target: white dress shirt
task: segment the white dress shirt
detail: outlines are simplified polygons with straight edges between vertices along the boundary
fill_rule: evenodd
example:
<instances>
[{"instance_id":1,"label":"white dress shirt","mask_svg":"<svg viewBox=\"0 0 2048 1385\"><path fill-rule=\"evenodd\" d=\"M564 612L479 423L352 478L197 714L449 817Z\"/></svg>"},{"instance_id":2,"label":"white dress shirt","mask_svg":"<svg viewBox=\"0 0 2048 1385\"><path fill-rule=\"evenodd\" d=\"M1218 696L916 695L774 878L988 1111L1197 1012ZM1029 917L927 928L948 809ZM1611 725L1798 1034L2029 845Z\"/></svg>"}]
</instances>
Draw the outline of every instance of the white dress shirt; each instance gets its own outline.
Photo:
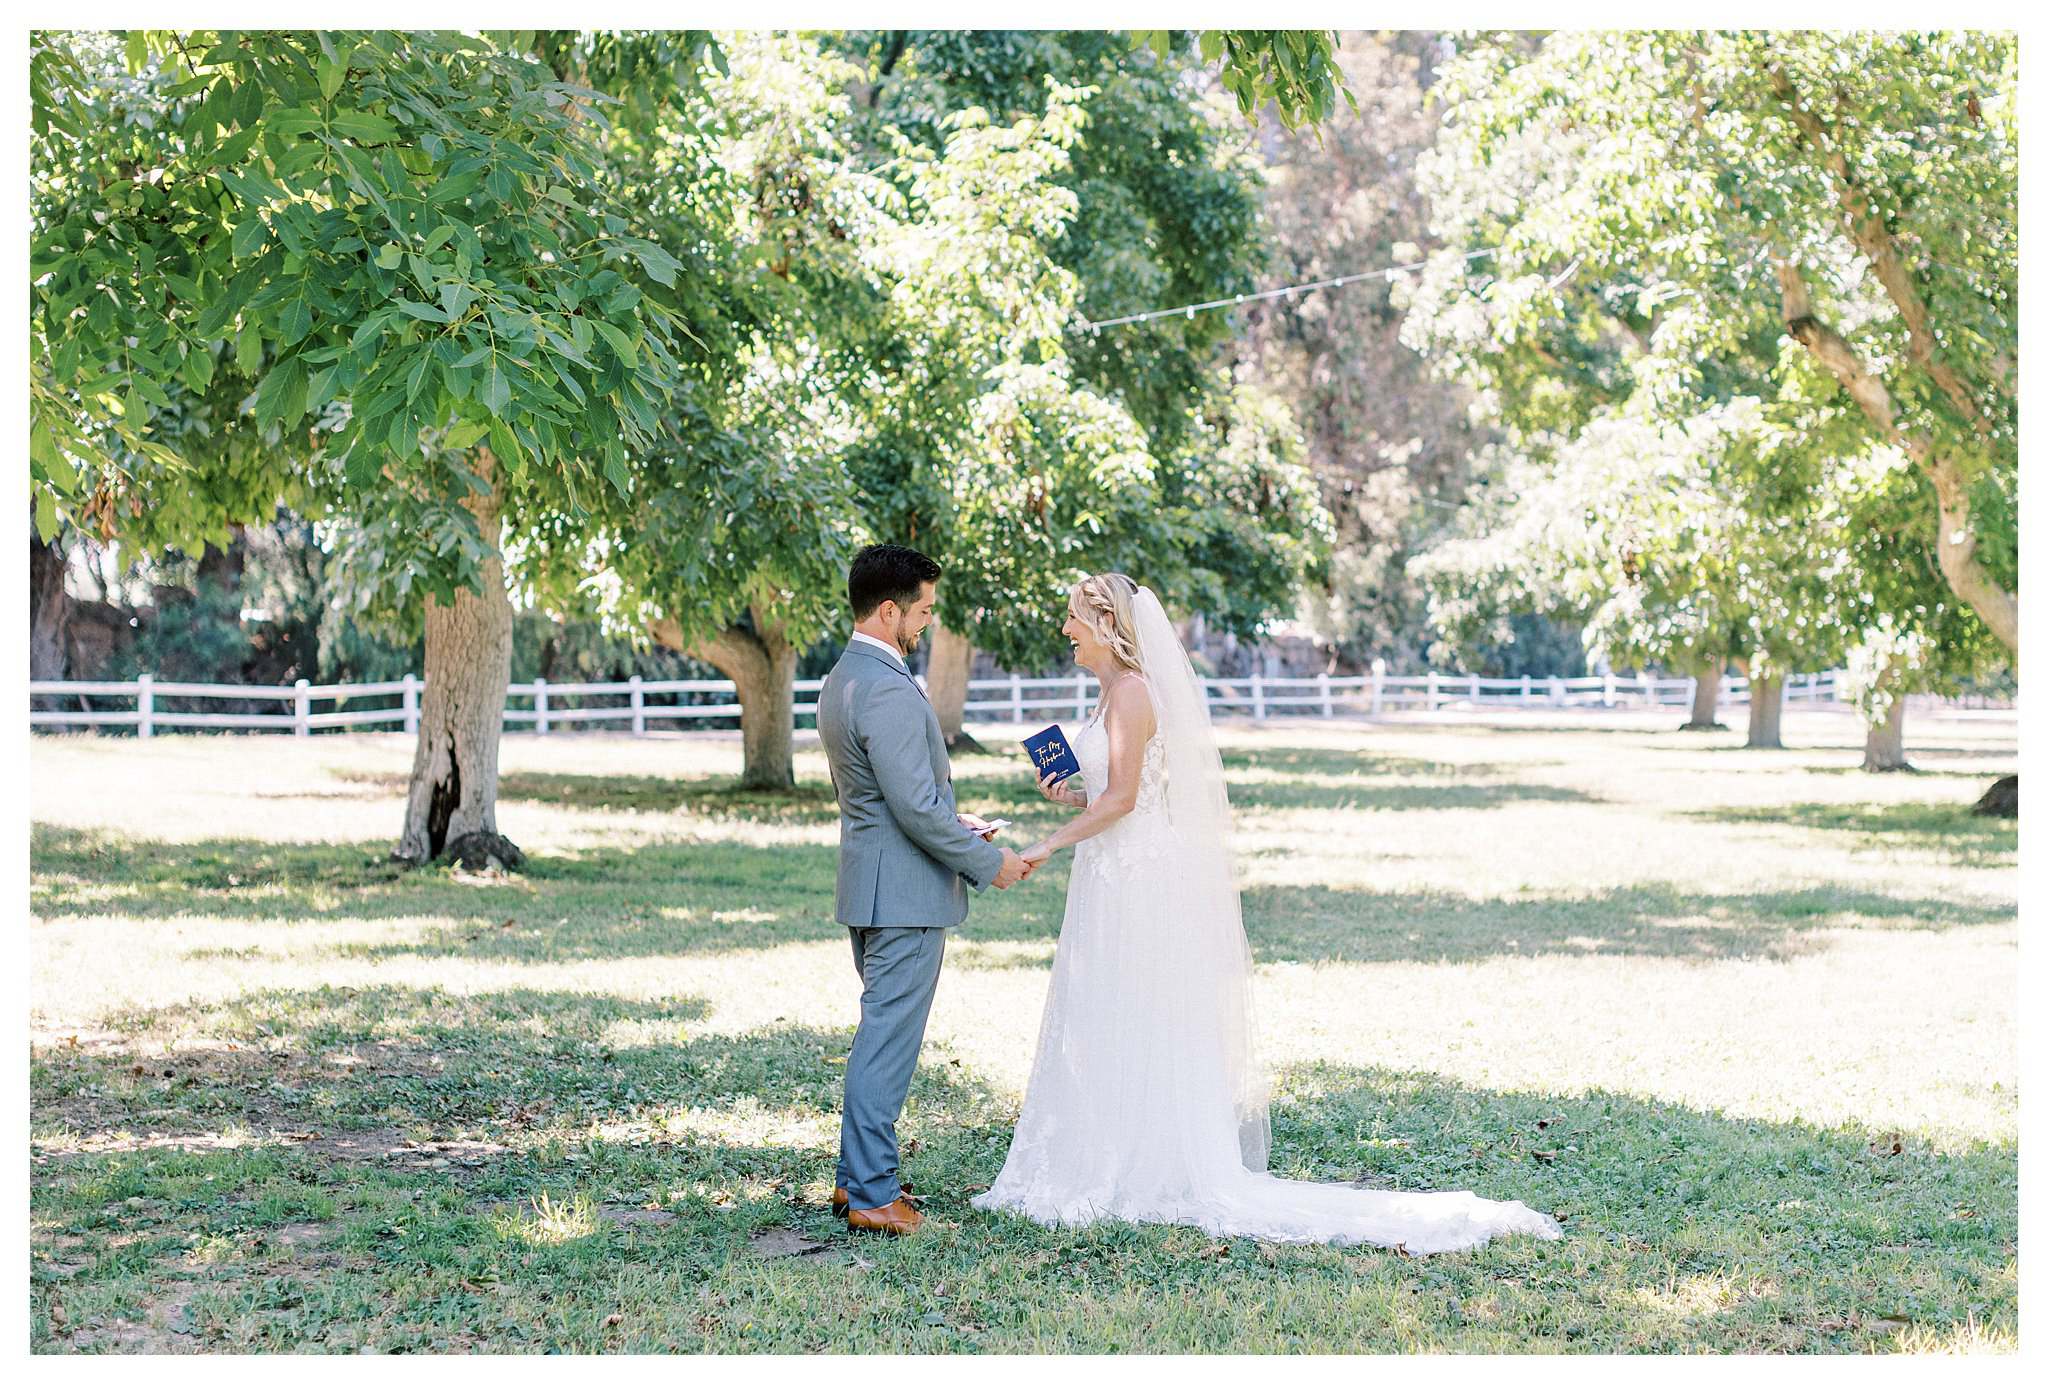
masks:
<instances>
[{"instance_id":1,"label":"white dress shirt","mask_svg":"<svg viewBox=\"0 0 2048 1385\"><path fill-rule=\"evenodd\" d=\"M851 640L864 642L885 652L900 667L908 668L899 650L893 645L860 631L856 630L851 635Z\"/></svg>"}]
</instances>

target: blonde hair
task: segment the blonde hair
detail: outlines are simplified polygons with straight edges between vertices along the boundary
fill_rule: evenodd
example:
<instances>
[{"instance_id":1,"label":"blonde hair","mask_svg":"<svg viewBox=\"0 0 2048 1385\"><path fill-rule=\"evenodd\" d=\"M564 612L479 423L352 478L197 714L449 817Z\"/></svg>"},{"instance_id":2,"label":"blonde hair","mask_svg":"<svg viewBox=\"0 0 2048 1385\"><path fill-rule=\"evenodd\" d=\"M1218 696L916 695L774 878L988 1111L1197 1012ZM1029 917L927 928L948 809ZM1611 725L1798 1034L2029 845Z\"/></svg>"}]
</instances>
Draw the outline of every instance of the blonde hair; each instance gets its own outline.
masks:
<instances>
[{"instance_id":1,"label":"blonde hair","mask_svg":"<svg viewBox=\"0 0 2048 1385\"><path fill-rule=\"evenodd\" d=\"M1110 617L1110 629L1104 633L1105 642L1115 658L1134 672L1141 670L1131 606L1138 584L1122 573L1110 572L1093 575L1076 584L1074 594L1078 605L1093 625L1101 632L1103 615Z\"/></svg>"}]
</instances>

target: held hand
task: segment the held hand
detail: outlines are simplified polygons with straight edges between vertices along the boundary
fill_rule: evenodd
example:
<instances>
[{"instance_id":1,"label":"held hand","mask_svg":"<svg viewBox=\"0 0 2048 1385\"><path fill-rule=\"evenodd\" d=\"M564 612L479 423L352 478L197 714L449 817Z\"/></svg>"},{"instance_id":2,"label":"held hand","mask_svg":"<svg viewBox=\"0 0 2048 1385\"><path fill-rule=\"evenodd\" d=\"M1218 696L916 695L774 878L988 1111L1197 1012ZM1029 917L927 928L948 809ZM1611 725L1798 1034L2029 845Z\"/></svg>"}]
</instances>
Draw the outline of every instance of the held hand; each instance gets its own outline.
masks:
<instances>
[{"instance_id":1,"label":"held hand","mask_svg":"<svg viewBox=\"0 0 2048 1385\"><path fill-rule=\"evenodd\" d=\"M1027 876L1052 856L1053 850L1044 840L1020 852L1020 858L1027 866Z\"/></svg>"},{"instance_id":2,"label":"held hand","mask_svg":"<svg viewBox=\"0 0 2048 1385\"><path fill-rule=\"evenodd\" d=\"M1037 785L1042 795L1050 801L1069 807L1085 807L1085 799L1066 782L1055 783L1049 773L1038 778Z\"/></svg>"},{"instance_id":3,"label":"held hand","mask_svg":"<svg viewBox=\"0 0 2048 1385\"><path fill-rule=\"evenodd\" d=\"M1025 877L1030 869L1019 854L1008 848L1002 848L1002 864L992 882L993 886L999 890L1004 890Z\"/></svg>"}]
</instances>

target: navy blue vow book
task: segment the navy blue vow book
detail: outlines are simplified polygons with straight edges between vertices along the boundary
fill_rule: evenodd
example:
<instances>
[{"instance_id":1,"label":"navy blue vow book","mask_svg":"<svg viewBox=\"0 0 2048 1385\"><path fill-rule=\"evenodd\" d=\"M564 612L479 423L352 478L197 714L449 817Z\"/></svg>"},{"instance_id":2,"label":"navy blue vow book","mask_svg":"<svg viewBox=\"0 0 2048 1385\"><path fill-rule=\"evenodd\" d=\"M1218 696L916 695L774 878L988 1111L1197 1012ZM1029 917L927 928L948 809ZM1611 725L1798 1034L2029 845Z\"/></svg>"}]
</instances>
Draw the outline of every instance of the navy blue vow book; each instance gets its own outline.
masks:
<instances>
[{"instance_id":1,"label":"navy blue vow book","mask_svg":"<svg viewBox=\"0 0 2048 1385\"><path fill-rule=\"evenodd\" d=\"M1042 780L1049 772L1057 781L1080 772L1078 761L1058 726L1054 725L1034 735L1026 737L1022 742L1031 759L1035 774Z\"/></svg>"}]
</instances>

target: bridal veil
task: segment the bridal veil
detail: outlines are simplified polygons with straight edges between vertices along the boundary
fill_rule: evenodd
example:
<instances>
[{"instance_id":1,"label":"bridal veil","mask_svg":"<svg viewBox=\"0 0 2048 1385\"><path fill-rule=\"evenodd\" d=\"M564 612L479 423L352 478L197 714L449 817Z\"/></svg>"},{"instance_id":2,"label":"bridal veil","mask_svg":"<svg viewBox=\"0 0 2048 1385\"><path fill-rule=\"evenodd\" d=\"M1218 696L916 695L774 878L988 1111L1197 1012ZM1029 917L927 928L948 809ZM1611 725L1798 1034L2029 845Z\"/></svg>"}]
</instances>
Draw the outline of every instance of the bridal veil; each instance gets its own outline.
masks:
<instances>
[{"instance_id":1,"label":"bridal veil","mask_svg":"<svg viewBox=\"0 0 2048 1385\"><path fill-rule=\"evenodd\" d=\"M1251 959L1242 921L1232 819L1221 760L1211 724L1206 693L1157 596L1149 587L1138 586L1130 604L1141 670L1151 691L1163 743L1166 809L1174 833L1190 851L1195 916L1181 920L1193 969L1182 972L1192 984L1209 988L1224 1024L1223 1040L1227 1082L1236 1109L1241 1150L1246 1169L1262 1172L1268 1167L1270 1136L1268 1083L1257 1058Z\"/></svg>"}]
</instances>

